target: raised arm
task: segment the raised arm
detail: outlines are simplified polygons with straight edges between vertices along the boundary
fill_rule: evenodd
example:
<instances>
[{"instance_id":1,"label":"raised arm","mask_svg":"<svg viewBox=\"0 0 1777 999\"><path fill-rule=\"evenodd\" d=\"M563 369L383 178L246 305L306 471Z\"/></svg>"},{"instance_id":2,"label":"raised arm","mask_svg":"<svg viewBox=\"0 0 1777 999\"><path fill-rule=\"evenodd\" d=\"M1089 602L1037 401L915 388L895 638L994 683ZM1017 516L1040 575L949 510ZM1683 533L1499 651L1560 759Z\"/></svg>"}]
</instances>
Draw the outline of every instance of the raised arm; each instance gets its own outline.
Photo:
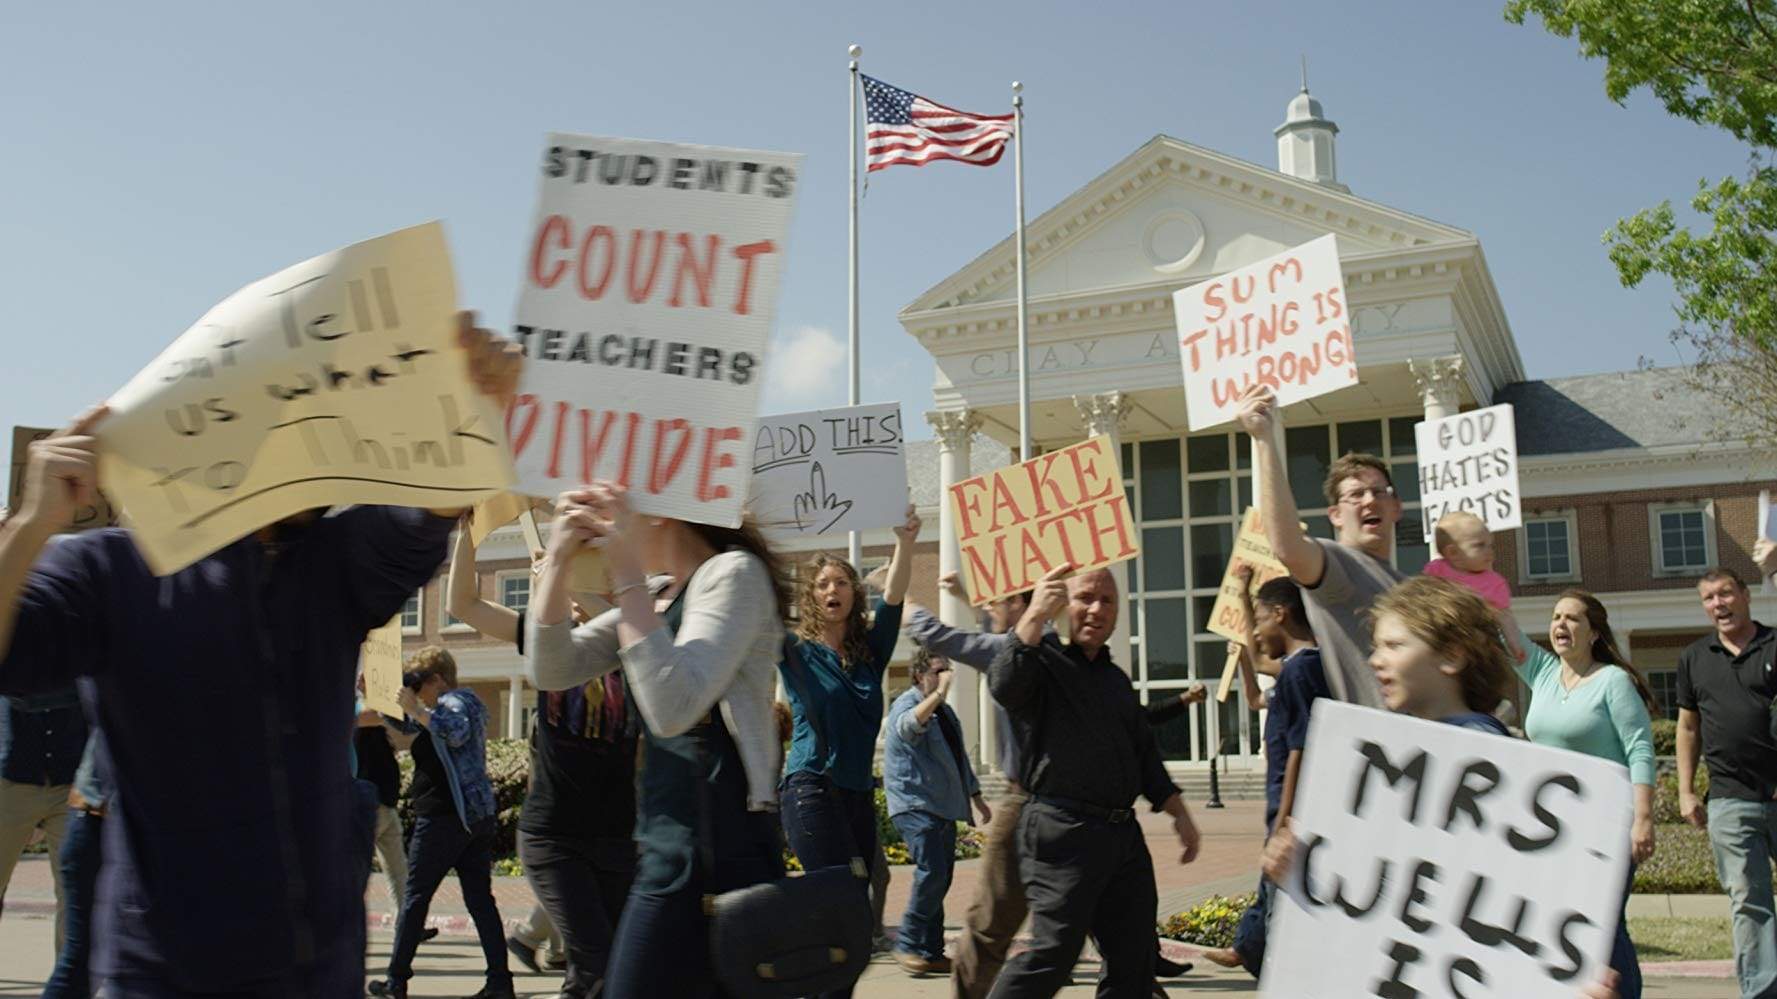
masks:
<instances>
[{"instance_id":1,"label":"raised arm","mask_svg":"<svg viewBox=\"0 0 1777 999\"><path fill-rule=\"evenodd\" d=\"M515 643L518 637L519 615L517 611L480 598L476 568L476 556L469 527L469 518L464 517L457 529L446 586L446 603L451 615L490 638Z\"/></svg>"},{"instance_id":2,"label":"raised arm","mask_svg":"<svg viewBox=\"0 0 1777 999\"><path fill-rule=\"evenodd\" d=\"M1276 409L1274 392L1262 384L1256 383L1241 395L1238 420L1257 445L1257 473L1264 483L1258 503L1262 523L1274 555L1289 571L1292 578L1303 586L1313 587L1319 584L1325 567L1325 553L1303 531L1278 444L1281 434L1281 418Z\"/></svg>"},{"instance_id":3,"label":"raised arm","mask_svg":"<svg viewBox=\"0 0 1777 999\"><path fill-rule=\"evenodd\" d=\"M913 504L908 504L905 522L894 529L896 541L884 589L883 604L893 606L902 605L910 583L914 559L912 550L917 540L917 536L921 526L921 520Z\"/></svg>"},{"instance_id":4,"label":"raised arm","mask_svg":"<svg viewBox=\"0 0 1777 999\"><path fill-rule=\"evenodd\" d=\"M992 663L997 654L1015 639L1011 634L992 634L955 628L944 623L925 608L909 604L905 631L914 643L952 661L985 671Z\"/></svg>"}]
</instances>

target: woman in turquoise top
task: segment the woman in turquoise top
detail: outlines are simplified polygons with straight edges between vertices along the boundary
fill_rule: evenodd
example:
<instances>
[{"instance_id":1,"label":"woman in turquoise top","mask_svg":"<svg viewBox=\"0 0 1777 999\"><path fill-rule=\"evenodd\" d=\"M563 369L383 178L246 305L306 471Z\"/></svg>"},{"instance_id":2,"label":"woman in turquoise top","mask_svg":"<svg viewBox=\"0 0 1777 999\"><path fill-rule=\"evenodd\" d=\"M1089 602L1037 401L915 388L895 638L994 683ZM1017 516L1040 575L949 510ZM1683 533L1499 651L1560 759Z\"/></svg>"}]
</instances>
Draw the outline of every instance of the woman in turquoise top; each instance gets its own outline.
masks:
<instances>
[{"instance_id":1,"label":"woman in turquoise top","mask_svg":"<svg viewBox=\"0 0 1777 999\"><path fill-rule=\"evenodd\" d=\"M1649 713L1657 705L1645 681L1617 648L1604 605L1588 592L1574 588L1563 592L1555 604L1549 628L1550 652L1528 639L1522 643L1528 654L1517 671L1532 693L1524 728L1531 741L1590 754L1627 766L1634 789L1634 817L1630 833L1632 862L1629 880L1632 884L1634 867L1648 859L1654 851L1652 805L1655 765ZM1642 989L1638 960L1621 917L1610 965L1620 974L1619 993L1626 999L1639 999Z\"/></svg>"},{"instance_id":2,"label":"woman in turquoise top","mask_svg":"<svg viewBox=\"0 0 1777 999\"><path fill-rule=\"evenodd\" d=\"M798 618L779 667L794 721L781 796L782 823L792 849L805 870L859 864L866 870L875 853L876 822L873 802L875 746L883 714L882 680L898 637L904 597L911 577L913 545L922 522L910 505L903 525L894 529L896 541L882 600L871 623L866 623L863 589L856 569L844 560L822 554L805 566L798 588ZM867 890L868 881L859 880L859 891Z\"/></svg>"}]
</instances>

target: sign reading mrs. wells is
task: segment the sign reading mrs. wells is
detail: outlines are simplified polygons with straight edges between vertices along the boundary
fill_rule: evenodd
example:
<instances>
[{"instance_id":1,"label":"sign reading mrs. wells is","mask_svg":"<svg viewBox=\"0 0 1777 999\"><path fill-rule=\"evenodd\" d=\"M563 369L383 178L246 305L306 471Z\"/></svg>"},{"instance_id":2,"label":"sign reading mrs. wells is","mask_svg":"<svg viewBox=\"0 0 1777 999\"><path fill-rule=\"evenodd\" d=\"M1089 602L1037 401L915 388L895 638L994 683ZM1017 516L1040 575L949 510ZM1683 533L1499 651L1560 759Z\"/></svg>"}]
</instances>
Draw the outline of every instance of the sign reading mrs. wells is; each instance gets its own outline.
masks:
<instances>
[{"instance_id":1,"label":"sign reading mrs. wells is","mask_svg":"<svg viewBox=\"0 0 1777 999\"><path fill-rule=\"evenodd\" d=\"M1335 237L1329 234L1285 252L1173 293L1189 426L1193 432L1234 419L1242 391L1256 382L1273 388L1280 407L1358 383L1357 368Z\"/></svg>"},{"instance_id":2,"label":"sign reading mrs. wells is","mask_svg":"<svg viewBox=\"0 0 1777 999\"><path fill-rule=\"evenodd\" d=\"M1493 734L1322 699L1315 704L1292 820L1299 840L1295 866L1275 898L1260 993L1269 996L1400 996L1533 999L1572 999L1608 962L1626 878L1632 815L1631 789L1625 768L1595 757Z\"/></svg>"},{"instance_id":3,"label":"sign reading mrs. wells is","mask_svg":"<svg viewBox=\"0 0 1777 999\"><path fill-rule=\"evenodd\" d=\"M755 521L775 536L809 536L900 525L905 521L908 491L899 404L890 403L761 417L753 438L750 511Z\"/></svg>"},{"instance_id":4,"label":"sign reading mrs. wells is","mask_svg":"<svg viewBox=\"0 0 1777 999\"><path fill-rule=\"evenodd\" d=\"M598 479L623 483L635 508L649 514L732 526L740 523L750 472L747 460L801 161L800 155L555 134L547 136L540 163L540 194L526 249L514 330L529 359L507 426L522 492L548 497Z\"/></svg>"},{"instance_id":5,"label":"sign reading mrs. wells is","mask_svg":"<svg viewBox=\"0 0 1777 999\"><path fill-rule=\"evenodd\" d=\"M268 523L316 507L361 503L447 508L465 507L512 484L512 468L501 432L498 407L470 382L467 356L456 343L458 320L453 272L441 224L433 222L346 247L253 282L217 304L108 401L111 414L98 425L100 479L108 496L121 507L145 560L158 575L173 572Z\"/></svg>"},{"instance_id":6,"label":"sign reading mrs. wells is","mask_svg":"<svg viewBox=\"0 0 1777 999\"><path fill-rule=\"evenodd\" d=\"M950 486L966 588L976 606L1030 588L1057 564L1070 563L1080 572L1136 557L1140 549L1123 487L1116 449L1107 437L1099 436Z\"/></svg>"},{"instance_id":7,"label":"sign reading mrs. wells is","mask_svg":"<svg viewBox=\"0 0 1777 999\"><path fill-rule=\"evenodd\" d=\"M1491 531L1511 529L1522 525L1522 515L1514 411L1509 403L1417 423L1415 429L1425 536L1431 539L1436 521L1447 513L1462 511L1478 515Z\"/></svg>"}]
</instances>

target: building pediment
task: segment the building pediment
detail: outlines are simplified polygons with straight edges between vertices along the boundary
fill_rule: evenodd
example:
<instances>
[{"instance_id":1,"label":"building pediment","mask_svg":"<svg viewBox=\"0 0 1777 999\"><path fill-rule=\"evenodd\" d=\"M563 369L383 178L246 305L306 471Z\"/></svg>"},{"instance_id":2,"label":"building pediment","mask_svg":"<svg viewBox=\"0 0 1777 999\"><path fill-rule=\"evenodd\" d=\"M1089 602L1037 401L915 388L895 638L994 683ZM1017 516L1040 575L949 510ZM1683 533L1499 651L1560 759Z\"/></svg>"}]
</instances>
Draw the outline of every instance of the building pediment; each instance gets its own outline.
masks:
<instances>
[{"instance_id":1,"label":"building pediment","mask_svg":"<svg viewBox=\"0 0 1777 999\"><path fill-rule=\"evenodd\" d=\"M1343 256L1473 242L1470 233L1160 135L1027 225L1027 285L1030 298L1083 294L1164 282L1180 287L1259 259L1330 232L1339 236ZM947 309L1012 300L1016 290L1013 244L1009 236L908 305L900 314L903 321Z\"/></svg>"}]
</instances>

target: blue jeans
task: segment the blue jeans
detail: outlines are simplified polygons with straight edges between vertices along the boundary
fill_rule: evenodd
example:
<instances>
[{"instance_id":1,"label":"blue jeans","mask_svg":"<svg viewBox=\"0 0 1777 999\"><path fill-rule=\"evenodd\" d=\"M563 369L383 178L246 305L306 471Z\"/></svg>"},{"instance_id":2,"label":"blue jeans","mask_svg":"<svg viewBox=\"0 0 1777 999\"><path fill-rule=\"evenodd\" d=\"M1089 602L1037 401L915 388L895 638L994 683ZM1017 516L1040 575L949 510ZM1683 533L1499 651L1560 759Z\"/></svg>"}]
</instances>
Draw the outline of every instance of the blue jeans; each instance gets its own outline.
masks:
<instances>
[{"instance_id":1,"label":"blue jeans","mask_svg":"<svg viewBox=\"0 0 1777 999\"><path fill-rule=\"evenodd\" d=\"M876 825L872 792L839 787L823 774L800 771L786 777L780 793L783 826L789 845L806 871L835 866L849 866L856 860L868 867L875 853ZM852 988L823 993L824 999L850 999ZM868 894L868 880L859 880L860 890Z\"/></svg>"},{"instance_id":2,"label":"blue jeans","mask_svg":"<svg viewBox=\"0 0 1777 999\"><path fill-rule=\"evenodd\" d=\"M1627 930L1626 904L1635 879L1636 865L1631 862L1625 887L1622 910L1620 914L1609 965L1619 976L1617 995L1622 999L1642 999L1643 983L1636 950Z\"/></svg>"},{"instance_id":3,"label":"blue jeans","mask_svg":"<svg viewBox=\"0 0 1777 999\"><path fill-rule=\"evenodd\" d=\"M56 965L43 993L44 999L87 999L92 993L89 968L90 932L96 882L101 860L101 837L102 819L84 811L72 810L70 815L59 860L66 899L63 945Z\"/></svg>"},{"instance_id":4,"label":"blue jeans","mask_svg":"<svg viewBox=\"0 0 1777 999\"><path fill-rule=\"evenodd\" d=\"M409 873L402 908L397 921L388 974L390 982L405 984L412 975L412 962L422 934L432 898L447 873L454 868L464 900L476 930L486 962L486 984L511 987L504 930L491 889L492 848L497 822L491 815L478 821L472 830L465 829L454 813L442 815L420 815L416 820L409 852ZM362 844L368 865L369 842Z\"/></svg>"},{"instance_id":5,"label":"blue jeans","mask_svg":"<svg viewBox=\"0 0 1777 999\"><path fill-rule=\"evenodd\" d=\"M1261 877L1255 902L1244 911L1236 927L1232 948L1239 957L1245 970L1256 978L1260 976L1267 943L1268 923L1273 902L1275 887L1267 878Z\"/></svg>"},{"instance_id":6,"label":"blue jeans","mask_svg":"<svg viewBox=\"0 0 1777 999\"><path fill-rule=\"evenodd\" d=\"M1719 878L1730 899L1737 975L1743 999L1777 999L1777 923L1773 916L1772 856L1777 853L1777 802L1711 798L1707 804L1707 826Z\"/></svg>"},{"instance_id":7,"label":"blue jeans","mask_svg":"<svg viewBox=\"0 0 1777 999\"><path fill-rule=\"evenodd\" d=\"M907 811L892 816L891 820L907 845L915 867L910 897L901 921L897 946L899 950L934 960L943 958L945 949L943 902L952 880L956 837L956 822L923 811Z\"/></svg>"}]
</instances>

